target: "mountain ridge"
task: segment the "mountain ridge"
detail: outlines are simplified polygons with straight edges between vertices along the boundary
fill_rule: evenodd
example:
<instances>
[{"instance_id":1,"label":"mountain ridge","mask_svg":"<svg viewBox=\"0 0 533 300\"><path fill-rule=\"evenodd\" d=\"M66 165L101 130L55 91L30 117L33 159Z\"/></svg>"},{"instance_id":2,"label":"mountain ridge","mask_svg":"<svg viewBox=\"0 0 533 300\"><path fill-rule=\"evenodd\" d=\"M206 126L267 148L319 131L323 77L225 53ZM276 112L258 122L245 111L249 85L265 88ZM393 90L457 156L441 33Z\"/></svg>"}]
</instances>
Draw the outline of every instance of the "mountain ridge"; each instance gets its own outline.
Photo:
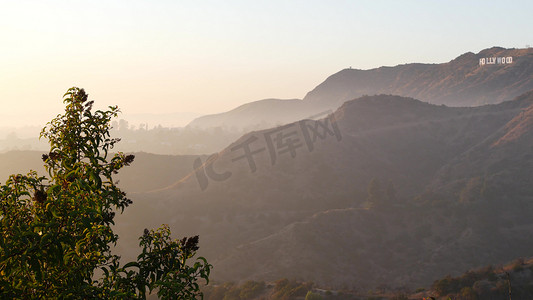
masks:
<instances>
[{"instance_id":1,"label":"mountain ridge","mask_svg":"<svg viewBox=\"0 0 533 300\"><path fill-rule=\"evenodd\" d=\"M278 99L270 98L247 103L239 106L229 111L222 113L208 115L199 117L190 122L187 126L195 128L206 128L215 127L234 128L248 130L253 130L259 128L266 128L280 124L284 124L288 122L293 121L295 116L303 118L309 115L312 112L307 112L308 108L301 103L302 99ZM286 112L291 112L290 116ZM244 126L241 124L247 124Z\"/></svg>"},{"instance_id":2,"label":"mountain ridge","mask_svg":"<svg viewBox=\"0 0 533 300\"><path fill-rule=\"evenodd\" d=\"M156 220L166 220L185 234L199 234L202 238L202 254L211 258L214 265L213 278L224 281L267 280L288 277L338 286L343 284L365 289L375 287L373 283L386 281L397 287L429 284L437 278L487 264L503 262L522 256L528 256L531 243L520 234L533 227L529 217L533 204L528 200L533 193L529 166L533 167L533 156L523 152L533 147L528 131L515 140L520 146L514 151L515 142L492 148L493 143L506 134L506 126L512 129L516 118L533 108L533 93L527 93L511 101L478 107L448 107L426 103L415 99L389 95L367 96L344 103L337 111L320 120L303 120L278 127L251 132L242 136L209 160L204 157L180 183L154 193L136 195L136 208L132 207L133 214L151 212ZM325 120L335 121L341 134L340 140L333 134L322 132L324 138L316 138L312 152L306 148L302 131L290 135L291 139L302 143L292 157L290 152L276 153L275 160L269 155L267 137L287 137L290 131L321 123L333 128ZM381 181L382 195L388 195L383 205L369 202L367 188L374 178ZM255 169L243 157L243 147L248 141L251 152L266 148L251 156ZM135 217L122 216L129 221L127 228L136 232ZM207 173L210 166L217 175L230 174L216 180ZM202 191L199 184L201 175L209 181ZM512 245L512 251L505 245Z\"/></svg>"},{"instance_id":3,"label":"mountain ridge","mask_svg":"<svg viewBox=\"0 0 533 300\"><path fill-rule=\"evenodd\" d=\"M528 91L533 89L533 49L507 49L499 47L492 47L476 53L467 52L446 63L432 64L414 63L397 65L393 67L385 66L368 70L352 69L344 69L332 75L306 94L304 98L295 105L273 103L263 115L260 109L250 109L254 113L240 112L236 109L226 112L194 119L189 125L202 128L211 127L227 127L259 129L266 129L272 125L289 123L329 109L335 110L346 101L352 100L365 95L392 94L415 98L425 102L455 106L474 106L498 103L512 99ZM479 60L484 57L502 57L513 56L513 62L508 64L480 65ZM250 102L249 106L256 106L258 102Z\"/></svg>"},{"instance_id":4,"label":"mountain ridge","mask_svg":"<svg viewBox=\"0 0 533 300\"><path fill-rule=\"evenodd\" d=\"M533 129L528 125L533 107L533 92L528 92L511 101L477 107L451 107L426 103L416 99L390 95L366 96L344 103L339 109L319 120L302 120L277 127L247 133L213 156L158 156L139 154L134 165L124 170L121 185L134 191L130 196L135 203L123 215L117 216L116 232L122 237L117 249L125 259L138 244L137 236L146 228L168 223L180 236L200 234L200 251L215 267L212 274L213 280L234 281L279 279L286 276L332 286L346 285L356 289L374 289L378 283L387 282L396 287L415 288L447 275L489 264L496 264L530 254L533 244L528 235L533 229L533 222L530 217L533 212L533 154ZM513 140L501 139L513 131ZM15 152L0 158L13 159ZM313 138L306 140L305 129ZM247 145L250 156L245 155Z\"/></svg>"},{"instance_id":5,"label":"mountain ridge","mask_svg":"<svg viewBox=\"0 0 533 300\"><path fill-rule=\"evenodd\" d=\"M365 94L373 95L382 93L413 97L426 102L451 106L475 106L485 104L492 104L512 99L533 88L533 79L530 74L533 67L533 49L507 49L498 47L481 50L478 54L468 52L446 63L436 64L422 64L416 63L400 65L393 67L383 67L367 70L346 69L332 75L303 98L307 101L314 102L334 101L341 103L361 96ZM479 59L487 56L513 56L513 62L509 64L479 66ZM501 89L509 87L508 82L512 82L516 89L509 92ZM516 67L520 73L509 72ZM497 89L491 89L490 85L496 85Z\"/></svg>"}]
</instances>

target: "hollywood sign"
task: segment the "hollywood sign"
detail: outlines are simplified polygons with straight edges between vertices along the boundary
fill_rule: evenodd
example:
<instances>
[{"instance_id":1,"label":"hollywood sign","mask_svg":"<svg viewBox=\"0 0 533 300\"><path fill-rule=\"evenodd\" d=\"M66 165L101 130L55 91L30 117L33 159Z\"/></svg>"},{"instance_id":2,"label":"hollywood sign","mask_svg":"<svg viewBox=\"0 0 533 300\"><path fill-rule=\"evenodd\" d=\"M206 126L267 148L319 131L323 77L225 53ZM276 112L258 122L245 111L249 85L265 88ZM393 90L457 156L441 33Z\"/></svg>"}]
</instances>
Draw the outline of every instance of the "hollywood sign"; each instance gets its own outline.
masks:
<instances>
[{"instance_id":1,"label":"hollywood sign","mask_svg":"<svg viewBox=\"0 0 533 300\"><path fill-rule=\"evenodd\" d=\"M509 64L513 62L513 58L511 57L489 57L487 58L483 58L479 59L479 65L494 64Z\"/></svg>"}]
</instances>

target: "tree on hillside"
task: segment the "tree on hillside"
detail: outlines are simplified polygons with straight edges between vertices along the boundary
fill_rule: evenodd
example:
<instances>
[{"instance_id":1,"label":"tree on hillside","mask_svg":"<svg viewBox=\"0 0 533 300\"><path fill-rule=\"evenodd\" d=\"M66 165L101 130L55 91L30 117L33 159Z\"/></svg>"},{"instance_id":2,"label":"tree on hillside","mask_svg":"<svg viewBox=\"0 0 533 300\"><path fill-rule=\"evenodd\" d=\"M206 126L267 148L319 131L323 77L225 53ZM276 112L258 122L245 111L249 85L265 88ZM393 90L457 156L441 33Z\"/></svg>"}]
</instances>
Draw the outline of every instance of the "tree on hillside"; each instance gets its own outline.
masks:
<instances>
[{"instance_id":1,"label":"tree on hillside","mask_svg":"<svg viewBox=\"0 0 533 300\"><path fill-rule=\"evenodd\" d=\"M211 266L202 256L192 263L187 263L198 251L198 236L173 241L167 225L153 231L146 229L140 239L141 252L136 261L121 265L118 256L111 253L111 247L116 244L118 237L113 231L115 212L122 211L132 203L113 181L113 176L123 167L132 163L134 156L118 153L108 160L108 151L120 140L109 137L110 120L118 114L118 107L111 107L106 111L92 111L92 103L83 89L70 88L64 96L65 113L54 118L43 130L40 136L48 139L51 147L49 154L42 155L49 178L39 176L33 171L26 175L12 175L0 189L0 299L61 298L96 299L145 299L147 294L155 290L162 299L193 299L200 295L198 279L208 279Z\"/></svg>"}]
</instances>

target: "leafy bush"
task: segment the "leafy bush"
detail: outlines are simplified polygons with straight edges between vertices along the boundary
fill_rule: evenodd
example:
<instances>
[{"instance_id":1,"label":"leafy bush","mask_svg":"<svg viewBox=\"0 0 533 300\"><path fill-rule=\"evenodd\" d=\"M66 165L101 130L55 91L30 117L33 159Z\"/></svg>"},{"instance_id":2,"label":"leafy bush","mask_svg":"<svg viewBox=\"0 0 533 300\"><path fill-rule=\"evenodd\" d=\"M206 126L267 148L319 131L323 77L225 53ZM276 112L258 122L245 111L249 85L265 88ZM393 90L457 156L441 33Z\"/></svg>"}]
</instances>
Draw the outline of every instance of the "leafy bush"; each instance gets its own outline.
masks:
<instances>
[{"instance_id":1,"label":"leafy bush","mask_svg":"<svg viewBox=\"0 0 533 300\"><path fill-rule=\"evenodd\" d=\"M113 177L121 168L132 163L135 156L117 153L108 161L108 153L119 140L110 138L110 120L119 113L118 107L111 107L106 111L92 111L92 103L83 89L70 88L64 96L65 114L54 118L43 130L40 136L48 139L51 147L49 154L42 155L49 178L39 176L33 171L26 175L12 175L0 189L0 299L67 298L90 299L145 299L147 293L157 290L157 294L163 298L192 299L201 294L197 281L202 278L208 281L211 265L201 256L191 267L187 262L198 251L198 236L172 241L168 226L155 230L146 229L140 239L141 253L136 261L121 266L117 255L111 254L111 246L116 244L118 237L113 231L115 212L122 211L132 203L115 184Z\"/></svg>"}]
</instances>

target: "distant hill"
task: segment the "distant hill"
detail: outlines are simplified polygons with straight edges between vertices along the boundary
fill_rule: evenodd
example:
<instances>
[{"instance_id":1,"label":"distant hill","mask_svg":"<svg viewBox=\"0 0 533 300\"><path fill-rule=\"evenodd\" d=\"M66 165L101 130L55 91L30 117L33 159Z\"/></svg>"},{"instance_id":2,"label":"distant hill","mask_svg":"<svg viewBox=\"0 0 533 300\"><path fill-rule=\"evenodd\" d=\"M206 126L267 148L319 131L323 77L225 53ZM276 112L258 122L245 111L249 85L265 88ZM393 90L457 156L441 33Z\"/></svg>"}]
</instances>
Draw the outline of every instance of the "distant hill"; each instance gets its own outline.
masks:
<instances>
[{"instance_id":1,"label":"distant hill","mask_svg":"<svg viewBox=\"0 0 533 300\"><path fill-rule=\"evenodd\" d=\"M120 185L135 203L117 218L116 231L122 237L117 249L126 258L137 253L138 237L144 228L170 224L177 236L200 234L200 252L214 264L213 279L223 281L258 280L276 280L284 277L315 282L320 285L367 290L385 282L392 287L416 287L428 285L447 274L458 275L469 269L485 265L502 263L518 257L532 256L533 243L529 235L533 228L533 168L531 114L533 110L533 91L511 101L478 107L451 107L429 104L415 99L389 95L367 96L345 103L333 114L319 121L307 120L246 134L214 156L169 156L137 153L135 163L119 174ZM0 167L6 179L7 174L35 169L43 174L40 152L13 151L0 154Z\"/></svg>"},{"instance_id":2,"label":"distant hill","mask_svg":"<svg viewBox=\"0 0 533 300\"><path fill-rule=\"evenodd\" d=\"M533 89L533 49L506 49L498 47L483 50L476 54L468 52L447 63L437 64L423 64L415 63L367 70L345 69L331 76L306 95L303 100L323 105L340 104L346 101L365 95L384 94L391 94L412 97L426 102L451 106L475 106L499 103L513 98ZM512 57L512 63L504 64L491 64L479 65L479 59L494 57Z\"/></svg>"},{"instance_id":3,"label":"distant hill","mask_svg":"<svg viewBox=\"0 0 533 300\"><path fill-rule=\"evenodd\" d=\"M201 254L209 257L214 265L213 278L221 281L257 280L274 280L286 277L335 286L345 285L355 289L369 289L384 281L395 287L407 286L413 288L426 285L447 274L457 274L474 267L505 262L521 256L531 256L533 241L529 237L533 224L530 217L533 212L533 156L528 153L533 147L528 113L533 109L533 93L526 93L512 101L478 107L449 107L425 103L414 99L388 95L368 96L344 103L334 114L320 121L306 120L245 135L206 162L206 156L190 165L191 173L164 190L132 195L136 204L116 223L122 237L147 227L168 223L179 231L175 234L200 234ZM137 243L135 239L125 239L120 247L125 254ZM369 188L376 180L380 185Z\"/></svg>"},{"instance_id":4,"label":"distant hill","mask_svg":"<svg viewBox=\"0 0 533 300\"><path fill-rule=\"evenodd\" d=\"M265 129L277 124L286 124L329 109L336 109L345 102L366 95L391 94L415 98L425 102L450 106L475 106L498 103L515 98L533 88L533 49L508 49L495 47L483 50L476 54L468 52L447 63L435 64L427 64L415 63L367 70L345 69L329 77L306 95L302 100L277 100L271 99L252 102L228 112L197 118L188 125L201 128L213 127ZM479 65L480 58L512 57L512 63Z\"/></svg>"},{"instance_id":5,"label":"distant hill","mask_svg":"<svg viewBox=\"0 0 533 300\"><path fill-rule=\"evenodd\" d=\"M236 130L252 130L269 128L278 125L288 123L311 116L315 111L313 108L306 105L299 99L290 99L286 100L276 99L265 99L242 105L232 110L227 112L199 117L190 122L188 126L194 128L208 128L219 127Z\"/></svg>"},{"instance_id":6,"label":"distant hill","mask_svg":"<svg viewBox=\"0 0 533 300\"><path fill-rule=\"evenodd\" d=\"M190 171L194 160L198 157L205 159L205 156L183 155L179 156L165 155L159 155L142 152L133 153L135 157L134 163L130 166L121 170L120 174L116 175L116 178L119 182L119 187L128 193L145 192L162 189L174 183L176 179L186 176ZM0 182L5 183L10 174L27 174L30 170L34 170L41 176L47 176L41 156L47 151L9 151L4 153L0 153Z\"/></svg>"}]
</instances>

